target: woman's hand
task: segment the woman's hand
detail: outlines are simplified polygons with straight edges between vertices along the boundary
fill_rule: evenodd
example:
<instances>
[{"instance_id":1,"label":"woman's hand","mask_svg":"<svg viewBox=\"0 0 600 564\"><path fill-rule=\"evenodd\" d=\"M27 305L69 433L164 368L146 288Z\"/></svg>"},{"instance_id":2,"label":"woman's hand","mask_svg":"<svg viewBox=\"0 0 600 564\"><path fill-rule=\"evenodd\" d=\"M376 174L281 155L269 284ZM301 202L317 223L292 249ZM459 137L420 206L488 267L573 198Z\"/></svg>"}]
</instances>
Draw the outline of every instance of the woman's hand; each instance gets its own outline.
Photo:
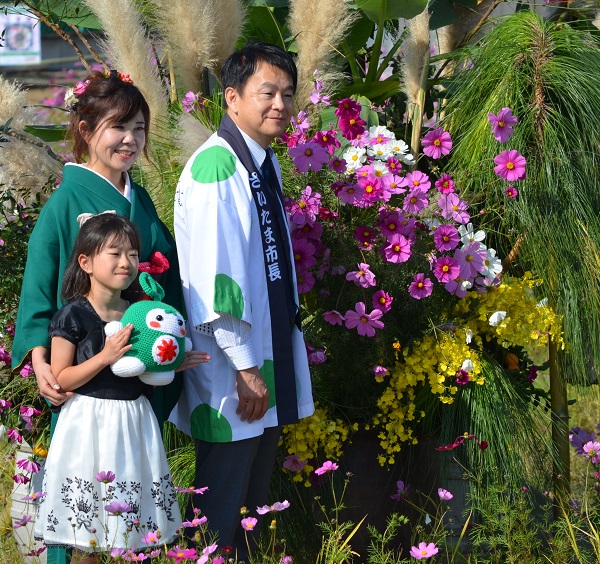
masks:
<instances>
[{"instance_id":1,"label":"woman's hand","mask_svg":"<svg viewBox=\"0 0 600 564\"><path fill-rule=\"evenodd\" d=\"M52 372L50 364L46 360L48 350L44 347L37 347L32 350L32 365L41 396L48 400L53 406L58 406L65 402L74 393L63 391Z\"/></svg>"},{"instance_id":2,"label":"woman's hand","mask_svg":"<svg viewBox=\"0 0 600 564\"><path fill-rule=\"evenodd\" d=\"M206 352L200 351L193 351L186 352L182 364L177 368L175 372L179 372L184 370L193 368L202 363L208 362L211 358Z\"/></svg>"}]
</instances>

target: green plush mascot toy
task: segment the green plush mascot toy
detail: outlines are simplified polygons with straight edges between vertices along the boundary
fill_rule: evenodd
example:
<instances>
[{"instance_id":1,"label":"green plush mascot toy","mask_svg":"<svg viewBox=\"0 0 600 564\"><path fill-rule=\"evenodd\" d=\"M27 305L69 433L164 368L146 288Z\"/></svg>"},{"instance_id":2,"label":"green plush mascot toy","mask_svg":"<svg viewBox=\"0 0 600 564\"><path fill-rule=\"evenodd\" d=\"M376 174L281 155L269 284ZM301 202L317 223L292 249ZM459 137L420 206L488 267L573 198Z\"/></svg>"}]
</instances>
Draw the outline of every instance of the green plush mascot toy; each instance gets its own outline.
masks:
<instances>
[{"instance_id":1,"label":"green plush mascot toy","mask_svg":"<svg viewBox=\"0 0 600 564\"><path fill-rule=\"evenodd\" d=\"M184 354L192 349L192 343L186 336L184 317L174 308L160 301L164 296L164 290L148 273L142 272L139 277L140 286L151 299L132 304L125 312L121 320L109 322L105 328L106 335L110 337L123 328L126 324L131 323L133 328L129 342L133 346L125 355L111 365L112 373L122 377L138 376L144 383L155 386L169 384L174 378L175 371L183 362Z\"/></svg>"}]
</instances>

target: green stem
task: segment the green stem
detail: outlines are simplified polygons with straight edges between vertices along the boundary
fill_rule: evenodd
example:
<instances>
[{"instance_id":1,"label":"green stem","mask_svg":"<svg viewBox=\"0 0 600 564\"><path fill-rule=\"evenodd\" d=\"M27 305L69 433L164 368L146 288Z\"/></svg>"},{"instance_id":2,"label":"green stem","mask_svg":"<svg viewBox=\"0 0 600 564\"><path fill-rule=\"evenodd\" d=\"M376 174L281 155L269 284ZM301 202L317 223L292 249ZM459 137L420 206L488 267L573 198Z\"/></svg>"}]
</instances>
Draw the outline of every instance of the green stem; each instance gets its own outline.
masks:
<instances>
[{"instance_id":1,"label":"green stem","mask_svg":"<svg viewBox=\"0 0 600 564\"><path fill-rule=\"evenodd\" d=\"M352 53L351 49L346 40L343 40L341 45L343 52L344 52L351 71L354 82L361 82L362 78L359 65L358 64L355 57Z\"/></svg>"},{"instance_id":2,"label":"green stem","mask_svg":"<svg viewBox=\"0 0 600 564\"><path fill-rule=\"evenodd\" d=\"M373 82L376 80L376 76L383 37L385 26L385 17L387 9L387 0L380 0L380 17L377 26L377 31L371 53L371 58L365 82Z\"/></svg>"},{"instance_id":3,"label":"green stem","mask_svg":"<svg viewBox=\"0 0 600 564\"><path fill-rule=\"evenodd\" d=\"M551 405L552 439L554 453L553 462L553 484L556 502L554 508L554 514L555 520L560 518L569 507L570 493L570 456L569 433L569 420L566 384L565 379L560 377L558 362L558 350L554 341L550 339L549 346L549 368Z\"/></svg>"},{"instance_id":4,"label":"green stem","mask_svg":"<svg viewBox=\"0 0 600 564\"><path fill-rule=\"evenodd\" d=\"M375 79L376 81L380 80L383 73L395 55L403 41L405 37L405 33L402 33L396 41L392 47L379 66L376 73Z\"/></svg>"}]
</instances>

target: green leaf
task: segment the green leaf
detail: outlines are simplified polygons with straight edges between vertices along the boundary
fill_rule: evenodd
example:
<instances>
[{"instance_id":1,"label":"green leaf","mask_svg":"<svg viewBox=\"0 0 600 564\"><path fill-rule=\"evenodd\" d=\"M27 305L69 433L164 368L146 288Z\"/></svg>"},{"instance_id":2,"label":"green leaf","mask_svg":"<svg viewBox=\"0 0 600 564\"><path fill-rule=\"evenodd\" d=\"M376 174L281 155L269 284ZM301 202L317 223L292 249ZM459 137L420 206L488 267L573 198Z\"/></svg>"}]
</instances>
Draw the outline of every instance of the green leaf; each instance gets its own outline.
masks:
<instances>
[{"instance_id":1,"label":"green leaf","mask_svg":"<svg viewBox=\"0 0 600 564\"><path fill-rule=\"evenodd\" d=\"M34 126L30 125L24 127L24 131L37 137L46 142L59 142L65 140L68 126L64 125L47 125L43 126L39 125Z\"/></svg>"},{"instance_id":2,"label":"green leaf","mask_svg":"<svg viewBox=\"0 0 600 564\"><path fill-rule=\"evenodd\" d=\"M367 82L355 83L345 87L336 93L337 98L342 98L354 95L360 95L368 97L373 103L378 103L400 92L400 84L398 80L391 79L375 82Z\"/></svg>"},{"instance_id":3,"label":"green leaf","mask_svg":"<svg viewBox=\"0 0 600 564\"><path fill-rule=\"evenodd\" d=\"M364 47L372 33L373 33L374 25L364 13L360 13L360 17L355 21L345 38L344 37L346 44L350 47L352 54L356 54Z\"/></svg>"},{"instance_id":4,"label":"green leaf","mask_svg":"<svg viewBox=\"0 0 600 564\"><path fill-rule=\"evenodd\" d=\"M385 0L386 8L383 15L385 20L404 18L405 19L410 19L424 11L427 5L427 0ZM384 0L356 0L356 6L364 12L370 19L376 23L380 21L382 13L382 8Z\"/></svg>"},{"instance_id":5,"label":"green leaf","mask_svg":"<svg viewBox=\"0 0 600 564\"><path fill-rule=\"evenodd\" d=\"M272 9L261 4L261 6L251 6L248 10L247 24L244 28L243 36L238 40L238 46L242 46L248 39L258 39L278 46L285 50L294 51L290 47L293 38L290 35L285 23L288 11L285 9Z\"/></svg>"},{"instance_id":6,"label":"green leaf","mask_svg":"<svg viewBox=\"0 0 600 564\"><path fill-rule=\"evenodd\" d=\"M459 18L452 4L451 0L431 0L433 1L429 4L430 20L429 24L431 29L437 29L456 22Z\"/></svg>"},{"instance_id":7,"label":"green leaf","mask_svg":"<svg viewBox=\"0 0 600 564\"><path fill-rule=\"evenodd\" d=\"M100 22L96 16L84 3L79 0L65 0L55 3L50 9L51 14L57 18L62 22L80 27L84 27L90 29L98 30L102 29Z\"/></svg>"}]
</instances>

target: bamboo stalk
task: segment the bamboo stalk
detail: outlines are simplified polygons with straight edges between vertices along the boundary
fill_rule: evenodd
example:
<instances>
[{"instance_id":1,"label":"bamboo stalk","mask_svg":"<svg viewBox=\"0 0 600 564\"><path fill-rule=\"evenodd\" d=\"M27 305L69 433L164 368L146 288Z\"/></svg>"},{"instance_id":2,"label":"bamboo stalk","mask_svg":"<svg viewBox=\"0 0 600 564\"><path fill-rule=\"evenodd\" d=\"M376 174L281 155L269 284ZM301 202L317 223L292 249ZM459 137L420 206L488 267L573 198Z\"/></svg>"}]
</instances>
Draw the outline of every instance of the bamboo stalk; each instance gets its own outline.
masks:
<instances>
[{"instance_id":1,"label":"bamboo stalk","mask_svg":"<svg viewBox=\"0 0 600 564\"><path fill-rule=\"evenodd\" d=\"M549 343L549 364L552 432L552 441L554 450L553 465L553 486L555 498L554 513L554 519L558 520L569 507L570 495L570 455L569 432L569 420L566 381L561 377L558 364L558 356L559 352L552 338Z\"/></svg>"}]
</instances>

